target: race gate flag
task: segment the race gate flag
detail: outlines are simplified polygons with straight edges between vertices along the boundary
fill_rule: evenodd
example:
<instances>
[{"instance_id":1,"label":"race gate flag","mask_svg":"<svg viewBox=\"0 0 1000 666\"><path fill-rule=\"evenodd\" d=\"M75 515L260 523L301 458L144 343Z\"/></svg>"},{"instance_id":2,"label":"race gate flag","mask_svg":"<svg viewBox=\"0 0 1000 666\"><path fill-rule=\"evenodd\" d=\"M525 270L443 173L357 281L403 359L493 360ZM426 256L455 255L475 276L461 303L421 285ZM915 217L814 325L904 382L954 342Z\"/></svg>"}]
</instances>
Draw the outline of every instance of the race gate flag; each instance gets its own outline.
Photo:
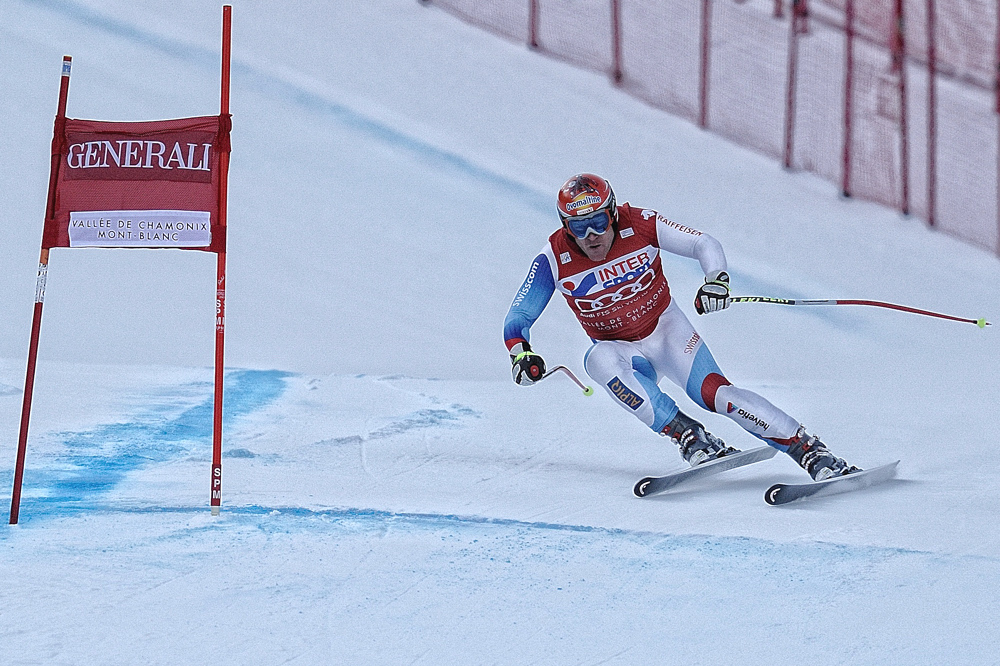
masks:
<instances>
[{"instance_id":1,"label":"race gate flag","mask_svg":"<svg viewBox=\"0 0 1000 666\"><path fill-rule=\"evenodd\" d=\"M219 224L219 187L222 176L220 158L230 150L228 117L212 116L152 122L108 122L68 119L56 127L54 140L60 158L53 215L46 220L42 247L98 247L191 248L225 252L225 227Z\"/></svg>"},{"instance_id":2,"label":"race gate flag","mask_svg":"<svg viewBox=\"0 0 1000 666\"><path fill-rule=\"evenodd\" d=\"M221 505L221 453L225 320L227 195L231 121L229 112L231 5L223 6L220 114L210 116L143 122L111 122L66 118L66 108L72 60L68 55L64 59L52 144L50 174L39 265L9 523L18 522L37 353L50 250L54 248L169 248L208 251L217 255L215 377L210 505L213 515L218 515Z\"/></svg>"}]
</instances>

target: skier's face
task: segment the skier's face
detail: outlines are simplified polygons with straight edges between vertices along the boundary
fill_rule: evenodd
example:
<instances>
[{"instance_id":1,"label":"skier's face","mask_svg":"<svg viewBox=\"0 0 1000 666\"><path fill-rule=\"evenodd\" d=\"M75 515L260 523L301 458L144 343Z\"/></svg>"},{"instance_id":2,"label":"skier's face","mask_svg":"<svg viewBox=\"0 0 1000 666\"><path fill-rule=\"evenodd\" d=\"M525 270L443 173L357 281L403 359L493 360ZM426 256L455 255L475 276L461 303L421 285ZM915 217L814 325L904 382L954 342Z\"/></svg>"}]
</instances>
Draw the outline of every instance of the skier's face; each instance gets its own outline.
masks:
<instances>
[{"instance_id":1,"label":"skier's face","mask_svg":"<svg viewBox=\"0 0 1000 666\"><path fill-rule=\"evenodd\" d=\"M592 232L583 239L573 237L580 248L591 261L601 261L605 259L611 248L614 240L614 231L613 226L609 226L603 234L599 234Z\"/></svg>"}]
</instances>

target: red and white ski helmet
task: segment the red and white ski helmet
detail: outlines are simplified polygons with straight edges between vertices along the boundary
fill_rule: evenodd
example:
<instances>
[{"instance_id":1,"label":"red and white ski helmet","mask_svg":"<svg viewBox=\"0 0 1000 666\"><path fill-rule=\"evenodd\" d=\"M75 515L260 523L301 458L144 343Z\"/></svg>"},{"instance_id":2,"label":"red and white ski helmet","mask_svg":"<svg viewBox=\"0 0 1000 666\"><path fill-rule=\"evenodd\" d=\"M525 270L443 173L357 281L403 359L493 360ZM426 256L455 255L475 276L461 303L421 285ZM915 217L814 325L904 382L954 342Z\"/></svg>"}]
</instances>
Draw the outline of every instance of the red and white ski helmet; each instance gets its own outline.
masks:
<instances>
[{"instance_id":1,"label":"red and white ski helmet","mask_svg":"<svg viewBox=\"0 0 1000 666\"><path fill-rule=\"evenodd\" d=\"M614 193L608 181L600 176L590 173L582 173L573 176L566 181L559 191L557 201L557 209L561 220L565 221L569 218L589 216L601 210L608 210L612 221L617 221L617 207Z\"/></svg>"}]
</instances>

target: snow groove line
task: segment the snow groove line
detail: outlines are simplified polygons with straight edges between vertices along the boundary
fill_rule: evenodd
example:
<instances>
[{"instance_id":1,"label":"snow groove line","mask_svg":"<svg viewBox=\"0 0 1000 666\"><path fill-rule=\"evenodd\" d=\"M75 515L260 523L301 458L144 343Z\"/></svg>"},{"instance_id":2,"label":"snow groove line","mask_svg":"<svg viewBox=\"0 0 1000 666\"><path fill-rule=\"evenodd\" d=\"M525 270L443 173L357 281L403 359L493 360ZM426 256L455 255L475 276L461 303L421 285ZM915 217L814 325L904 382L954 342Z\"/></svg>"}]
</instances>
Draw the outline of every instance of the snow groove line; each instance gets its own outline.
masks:
<instances>
[{"instance_id":1,"label":"snow groove line","mask_svg":"<svg viewBox=\"0 0 1000 666\"><path fill-rule=\"evenodd\" d=\"M313 445L318 446L332 445L336 446L360 444L362 448L362 463L365 459L364 447L366 442L394 437L415 430L423 430L437 428L458 428L462 420L468 418L481 418L482 414L469 407L456 403L444 408L429 408L421 409L398 418L364 435L355 434L315 441Z\"/></svg>"},{"instance_id":2,"label":"snow groove line","mask_svg":"<svg viewBox=\"0 0 1000 666\"><path fill-rule=\"evenodd\" d=\"M696 550L705 555L724 558L735 555L773 555L776 561L794 557L794 551L813 552L820 550L841 560L905 557L920 557L943 561L967 561L990 565L1000 565L1000 557L919 550L902 547L842 544L821 541L803 542L784 542L754 537L701 534L678 534L641 530L470 515L416 512L395 512L386 510L346 507L323 509L287 506L241 505L222 507L223 521L218 527L228 526L224 517L320 519L331 519L336 524L355 520L377 524L408 524L420 527L473 526L490 526L523 530L586 534L639 540L662 551ZM175 514L204 515L207 506L176 506L128 505L113 503L76 503L62 516L96 514ZM199 529L214 529L213 524Z\"/></svg>"},{"instance_id":3,"label":"snow groove line","mask_svg":"<svg viewBox=\"0 0 1000 666\"><path fill-rule=\"evenodd\" d=\"M550 196L471 161L467 158L434 145L378 121L355 110L330 100L322 95L277 74L265 71L234 57L231 66L233 77L253 82L259 90L278 96L299 106L334 118L345 126L373 137L383 142L406 150L440 166L451 167L475 179L511 193L539 212L548 216L551 212ZM143 46L152 47L180 60L214 71L218 66L219 55L217 51L158 34L112 17L70 0L21 0L26 4L39 6L63 15L74 21L108 32Z\"/></svg>"}]
</instances>

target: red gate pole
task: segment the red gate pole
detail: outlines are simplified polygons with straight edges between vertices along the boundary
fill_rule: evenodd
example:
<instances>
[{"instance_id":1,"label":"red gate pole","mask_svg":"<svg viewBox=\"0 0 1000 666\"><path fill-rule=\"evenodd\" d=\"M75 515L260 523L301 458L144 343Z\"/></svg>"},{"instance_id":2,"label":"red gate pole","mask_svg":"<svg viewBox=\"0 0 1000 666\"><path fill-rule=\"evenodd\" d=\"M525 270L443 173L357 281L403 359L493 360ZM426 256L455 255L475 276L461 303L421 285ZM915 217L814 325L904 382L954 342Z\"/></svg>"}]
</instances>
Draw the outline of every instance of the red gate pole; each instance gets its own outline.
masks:
<instances>
[{"instance_id":1,"label":"red gate pole","mask_svg":"<svg viewBox=\"0 0 1000 666\"><path fill-rule=\"evenodd\" d=\"M34 382L48 264L49 250L44 247L44 237L36 281L36 292L23 397L22 409L9 521L12 525L18 523L20 500ZM50 172L45 219L49 220L54 214L55 206L55 193L61 161L61 144L63 139L72 57L67 55L63 59L59 96L53 136Z\"/></svg>"},{"instance_id":2,"label":"red gate pole","mask_svg":"<svg viewBox=\"0 0 1000 666\"><path fill-rule=\"evenodd\" d=\"M904 0L895 0L894 12L895 16L895 31L892 40L892 55L893 69L899 77L900 113L900 146L902 199L901 212L905 215L909 215L910 210L909 191L909 153L908 130L907 82L906 69Z\"/></svg>"},{"instance_id":3,"label":"red gate pole","mask_svg":"<svg viewBox=\"0 0 1000 666\"><path fill-rule=\"evenodd\" d=\"M854 0L846 0L845 16L846 22L845 28L846 40L845 67L844 102L844 130L842 160L842 174L841 191L843 196L850 197L851 156L853 133L853 75L854 45L854 23L855 17Z\"/></svg>"},{"instance_id":4,"label":"red gate pole","mask_svg":"<svg viewBox=\"0 0 1000 666\"><path fill-rule=\"evenodd\" d=\"M222 455L222 434L224 367L225 319L226 285L226 251L224 246L217 256L217 285L215 360L215 377L213 415L213 444L211 490L211 515L219 515L221 509ZM223 9L221 93L220 107L223 118L228 117L230 96L231 20L232 6L226 4ZM219 206L219 225L225 227L227 223L227 203L229 151L220 151Z\"/></svg>"},{"instance_id":5,"label":"red gate pole","mask_svg":"<svg viewBox=\"0 0 1000 666\"><path fill-rule=\"evenodd\" d=\"M937 131L936 82L935 0L927 0L927 31L928 51L927 55L928 63L928 167L927 185L928 189L928 222L930 226L934 226L936 221L936 158Z\"/></svg>"},{"instance_id":6,"label":"red gate pole","mask_svg":"<svg viewBox=\"0 0 1000 666\"><path fill-rule=\"evenodd\" d=\"M699 114L698 123L700 127L707 128L707 123L709 96L710 43L711 33L711 0L702 0L700 44L699 91Z\"/></svg>"}]
</instances>

